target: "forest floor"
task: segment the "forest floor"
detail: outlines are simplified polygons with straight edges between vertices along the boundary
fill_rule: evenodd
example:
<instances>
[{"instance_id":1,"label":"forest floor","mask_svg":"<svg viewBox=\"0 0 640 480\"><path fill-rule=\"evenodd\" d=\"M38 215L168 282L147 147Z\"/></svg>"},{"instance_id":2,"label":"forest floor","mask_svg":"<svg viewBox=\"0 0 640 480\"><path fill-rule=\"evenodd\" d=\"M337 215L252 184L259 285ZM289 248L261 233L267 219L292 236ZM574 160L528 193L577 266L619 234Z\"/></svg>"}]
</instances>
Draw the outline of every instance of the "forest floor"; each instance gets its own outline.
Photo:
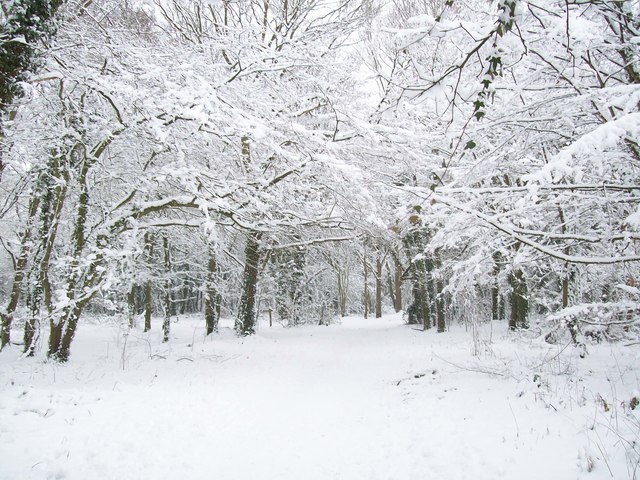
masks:
<instances>
[{"instance_id":1,"label":"forest floor","mask_svg":"<svg viewBox=\"0 0 640 480\"><path fill-rule=\"evenodd\" d=\"M261 324L256 336L237 339L227 324L219 334L204 338L202 319L181 317L172 327L171 343L162 345L159 331L144 333L107 322L80 324L69 363L60 365L42 358L23 359L17 346L0 353L0 480L52 479L381 480L612 479L639 478L640 407L632 411L628 403L640 388L640 345L591 345L587 357L581 360L576 349L566 345L548 346L542 339L508 334L502 321L473 334L462 326L445 333L422 332L404 324L398 315L376 319L345 318L339 324L288 329Z\"/></svg>"}]
</instances>

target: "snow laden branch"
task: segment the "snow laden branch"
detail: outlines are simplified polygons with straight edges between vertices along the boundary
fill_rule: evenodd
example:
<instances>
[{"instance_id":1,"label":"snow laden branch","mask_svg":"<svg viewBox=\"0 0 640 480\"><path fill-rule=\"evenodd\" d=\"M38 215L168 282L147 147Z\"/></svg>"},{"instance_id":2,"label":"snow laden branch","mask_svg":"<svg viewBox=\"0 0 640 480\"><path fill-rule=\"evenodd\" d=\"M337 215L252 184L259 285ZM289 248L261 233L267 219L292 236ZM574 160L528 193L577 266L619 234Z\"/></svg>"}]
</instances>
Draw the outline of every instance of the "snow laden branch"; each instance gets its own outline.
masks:
<instances>
[{"instance_id":1,"label":"snow laden branch","mask_svg":"<svg viewBox=\"0 0 640 480\"><path fill-rule=\"evenodd\" d=\"M554 237L546 232L540 231L536 232L520 230L510 225L506 224L499 219L503 215L497 215L491 216L457 201L449 197L432 192L412 188L411 193L426 201L432 201L437 202L481 220L484 224L497 230L540 252L549 257L565 262L575 264L587 264L606 265L640 261L640 255L622 256L595 256L591 257L587 256L571 255L545 245L528 237L524 233L542 237L552 238Z\"/></svg>"}]
</instances>

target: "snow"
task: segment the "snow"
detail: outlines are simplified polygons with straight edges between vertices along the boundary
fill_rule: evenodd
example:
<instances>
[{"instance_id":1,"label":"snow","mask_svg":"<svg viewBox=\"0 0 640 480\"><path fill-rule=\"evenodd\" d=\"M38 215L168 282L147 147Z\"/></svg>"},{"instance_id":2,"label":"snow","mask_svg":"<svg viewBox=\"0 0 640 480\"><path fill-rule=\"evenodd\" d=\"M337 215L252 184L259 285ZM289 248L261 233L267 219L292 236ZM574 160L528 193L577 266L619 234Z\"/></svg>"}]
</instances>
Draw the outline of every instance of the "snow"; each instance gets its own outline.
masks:
<instances>
[{"instance_id":1,"label":"snow","mask_svg":"<svg viewBox=\"0 0 640 480\"><path fill-rule=\"evenodd\" d=\"M609 148L613 148L622 139L626 137L635 138L640 135L640 113L634 112L599 125L587 134L582 136L561 151L547 164L540 171L522 176L524 181L545 183L550 182L557 183L565 176L570 176L575 172L572 163L574 157L589 155L595 158L598 156L593 153L599 153ZM598 166L599 170L598 174L603 177L602 162ZM577 178L578 184L581 179Z\"/></svg>"},{"instance_id":2,"label":"snow","mask_svg":"<svg viewBox=\"0 0 640 480\"><path fill-rule=\"evenodd\" d=\"M638 349L600 345L583 361L572 349L506 336L505 325L498 323L474 337L461 327L443 334L418 331L404 324L398 315L377 319L346 318L338 325L286 329L262 324L256 337L235 338L228 322L218 335L204 339L202 319L181 317L173 326L170 345L160 344L161 332L128 331L115 324L81 324L70 363L61 365L41 359L20 359L16 348L5 350L0 357L0 479L174 479L415 479L427 477L436 480L516 478L590 479L629 478L622 440L610 427L611 414L621 423L627 417L638 422L638 413L623 411L619 401L638 389ZM481 351L479 358L471 355L472 349ZM598 405L607 402L609 413Z\"/></svg>"}]
</instances>

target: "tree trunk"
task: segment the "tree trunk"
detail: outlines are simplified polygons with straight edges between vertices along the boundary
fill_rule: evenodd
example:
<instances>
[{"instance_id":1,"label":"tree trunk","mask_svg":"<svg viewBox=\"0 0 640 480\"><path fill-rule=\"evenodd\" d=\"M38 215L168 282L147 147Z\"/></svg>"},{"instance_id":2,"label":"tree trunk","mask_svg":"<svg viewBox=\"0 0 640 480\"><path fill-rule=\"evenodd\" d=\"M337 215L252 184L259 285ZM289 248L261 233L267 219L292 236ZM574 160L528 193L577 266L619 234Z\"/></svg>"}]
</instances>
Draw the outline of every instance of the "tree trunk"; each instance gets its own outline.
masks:
<instances>
[{"instance_id":1,"label":"tree trunk","mask_svg":"<svg viewBox=\"0 0 640 480\"><path fill-rule=\"evenodd\" d=\"M38 326L40 311L40 301L41 295L37 294L32 296L30 294L27 304L29 313L29 317L25 321L23 337L23 353L28 357L33 356L35 352L36 334L38 330Z\"/></svg>"},{"instance_id":2,"label":"tree trunk","mask_svg":"<svg viewBox=\"0 0 640 480\"><path fill-rule=\"evenodd\" d=\"M400 312L403 308L402 295L402 277L403 271L402 266L397 260L395 264L394 287L395 292L394 299L394 309L396 313Z\"/></svg>"},{"instance_id":3,"label":"tree trunk","mask_svg":"<svg viewBox=\"0 0 640 480\"><path fill-rule=\"evenodd\" d=\"M562 278L561 285L561 289L562 291L561 295L562 307L567 308L569 304L570 271L569 273L570 266L566 262ZM561 234L566 234L567 233L565 217L563 209L559 205L558 209L559 217L561 224ZM571 251L568 245L562 250L566 255L570 255Z\"/></svg>"},{"instance_id":4,"label":"tree trunk","mask_svg":"<svg viewBox=\"0 0 640 480\"><path fill-rule=\"evenodd\" d=\"M435 301L435 307L437 331L442 334L446 329L446 304L444 292L444 282L442 278L442 271L440 270L436 278L432 280L435 291L433 297ZM441 268L441 259L440 250L438 249L434 252L434 256L429 274L433 278L433 270Z\"/></svg>"},{"instance_id":5,"label":"tree trunk","mask_svg":"<svg viewBox=\"0 0 640 480\"><path fill-rule=\"evenodd\" d=\"M76 332L78 321L82 308L77 306L70 311L66 317L64 324L65 326L64 333L60 342L60 347L57 353L57 360L64 363L64 362L68 361L70 354L70 347Z\"/></svg>"},{"instance_id":6,"label":"tree trunk","mask_svg":"<svg viewBox=\"0 0 640 480\"><path fill-rule=\"evenodd\" d=\"M144 288L144 332L150 331L151 327L152 306L151 285L151 281L146 281Z\"/></svg>"},{"instance_id":7,"label":"tree trunk","mask_svg":"<svg viewBox=\"0 0 640 480\"><path fill-rule=\"evenodd\" d=\"M364 289L363 294L364 314L364 318L368 320L369 308L369 300L368 277L368 266L366 254L366 249L363 256L363 261Z\"/></svg>"},{"instance_id":8,"label":"tree trunk","mask_svg":"<svg viewBox=\"0 0 640 480\"><path fill-rule=\"evenodd\" d=\"M80 273L81 265L80 260L86 244L85 227L89 205L89 193L87 185L87 178L90 166L90 162L84 154L84 148L79 144L75 144L71 150L69 155L81 165L77 175L77 179L79 190L74 228L71 235L71 260L68 266L67 275L66 297L70 304L64 311L63 315L59 318L54 318L51 303L51 294L47 271L43 270L42 281L45 301L50 317L50 332L48 356L52 357L61 362L66 362L69 356L70 346L75 334L78 318L84 306L94 294L87 294L86 291L95 279L98 259L94 259L85 276ZM69 182L69 171L64 174L65 184ZM83 298L77 298L77 292Z\"/></svg>"},{"instance_id":9,"label":"tree trunk","mask_svg":"<svg viewBox=\"0 0 640 480\"><path fill-rule=\"evenodd\" d=\"M219 310L220 296L216 289L217 277L217 264L215 254L210 248L209 253L207 273L207 277L205 285L204 306L205 321L206 327L206 335L209 335L214 332L218 331Z\"/></svg>"},{"instance_id":10,"label":"tree trunk","mask_svg":"<svg viewBox=\"0 0 640 480\"><path fill-rule=\"evenodd\" d=\"M500 320L504 319L504 314L503 301L500 293L499 280L499 276L503 262L502 254L498 251L495 251L492 256L494 263L493 272L493 284L491 289L492 311L492 320Z\"/></svg>"},{"instance_id":11,"label":"tree trunk","mask_svg":"<svg viewBox=\"0 0 640 480\"><path fill-rule=\"evenodd\" d=\"M153 236L148 232L144 236L144 247L147 265L148 270L149 268L148 276L144 284L144 332L148 332L151 328L152 308L152 283L150 277L151 273L150 272L152 264L153 252Z\"/></svg>"},{"instance_id":12,"label":"tree trunk","mask_svg":"<svg viewBox=\"0 0 640 480\"><path fill-rule=\"evenodd\" d=\"M407 310L409 324L422 324L424 330L428 330L432 325L432 315L435 315L435 301L433 283L431 280L432 260L424 257L425 246L423 240L424 232L416 229L408 233L404 238L404 242L409 258L414 257L411 267L413 273L412 286L412 293L413 299L411 304ZM417 254L422 255L415 259Z\"/></svg>"},{"instance_id":13,"label":"tree trunk","mask_svg":"<svg viewBox=\"0 0 640 480\"><path fill-rule=\"evenodd\" d=\"M163 335L163 342L168 342L170 333L170 322L172 310L171 293L171 280L170 276L171 272L171 261L169 240L167 236L163 236L164 265L166 278L164 286L163 299L163 305L164 315L162 327Z\"/></svg>"},{"instance_id":14,"label":"tree trunk","mask_svg":"<svg viewBox=\"0 0 640 480\"><path fill-rule=\"evenodd\" d=\"M127 306L128 322L129 328L135 328L135 321L136 307L135 303L136 284L132 283L129 290L127 294Z\"/></svg>"},{"instance_id":15,"label":"tree trunk","mask_svg":"<svg viewBox=\"0 0 640 480\"><path fill-rule=\"evenodd\" d=\"M39 205L39 198L35 195L30 198L27 228L26 227L21 237L20 249L18 257L14 267L14 276L11 290L6 308L0 311L0 350L10 343L10 338L13 315L17 307L20 297L30 252L30 241L32 233L33 224Z\"/></svg>"},{"instance_id":16,"label":"tree trunk","mask_svg":"<svg viewBox=\"0 0 640 480\"><path fill-rule=\"evenodd\" d=\"M274 267L273 277L275 282L276 292L275 304L278 315L282 321L286 321L288 326L296 326L300 323L303 297L304 283L304 277L306 262L306 252L303 248L297 247L292 248L279 251L271 255L272 263ZM293 237L295 241L302 241L301 237L297 235Z\"/></svg>"},{"instance_id":17,"label":"tree trunk","mask_svg":"<svg viewBox=\"0 0 640 480\"><path fill-rule=\"evenodd\" d=\"M235 329L237 334L245 336L250 335L255 333L256 321L256 314L255 309L258 278L258 267L261 255L259 244L261 233L253 231L248 233L245 249L245 264L243 276L243 283L238 315L235 322Z\"/></svg>"},{"instance_id":18,"label":"tree trunk","mask_svg":"<svg viewBox=\"0 0 640 480\"><path fill-rule=\"evenodd\" d=\"M528 317L529 311L528 294L528 290L523 271L521 269L517 269L509 275L509 282L512 290L511 297L511 312L509 326L511 330L528 328Z\"/></svg>"},{"instance_id":19,"label":"tree trunk","mask_svg":"<svg viewBox=\"0 0 640 480\"><path fill-rule=\"evenodd\" d=\"M383 265L383 261L379 254L376 260L375 285L375 318L382 318L382 285Z\"/></svg>"},{"instance_id":20,"label":"tree trunk","mask_svg":"<svg viewBox=\"0 0 640 480\"><path fill-rule=\"evenodd\" d=\"M438 292L436 299L437 325L437 332L441 333L445 332L446 328L445 305L445 299L443 291L443 282L438 279L436 287Z\"/></svg>"},{"instance_id":21,"label":"tree trunk","mask_svg":"<svg viewBox=\"0 0 640 480\"><path fill-rule=\"evenodd\" d=\"M53 319L53 317L50 321L50 329L48 347L48 351L47 356L51 358L56 358L60 348L62 338L63 326L61 319Z\"/></svg>"},{"instance_id":22,"label":"tree trunk","mask_svg":"<svg viewBox=\"0 0 640 480\"><path fill-rule=\"evenodd\" d=\"M52 301L52 291L49 279L49 266L57 234L59 222L66 196L69 180L69 173L60 170L59 155L51 155L45 176L43 197L40 202L40 244L37 249L38 253L34 259L32 287L29 292L29 300L31 315L25 324L25 336L24 353L32 356L34 346L35 332L37 328L42 304L46 307L50 318L53 310ZM56 334L56 330L52 328L49 335ZM58 327L62 330L62 324ZM55 344L56 350L59 344Z\"/></svg>"},{"instance_id":23,"label":"tree trunk","mask_svg":"<svg viewBox=\"0 0 640 480\"><path fill-rule=\"evenodd\" d=\"M341 317L346 317L346 308L348 296L348 275L346 271L342 269L338 268L336 271L337 277L338 299L338 305L339 313Z\"/></svg>"},{"instance_id":24,"label":"tree trunk","mask_svg":"<svg viewBox=\"0 0 640 480\"><path fill-rule=\"evenodd\" d=\"M426 290L428 310L425 311L425 317L429 314L429 320L425 319L426 324L426 328L437 325L438 321L438 304L437 306L439 292L437 286L437 282L433 274L435 268L434 259L429 257L419 262L422 264L420 268L423 270L422 278L426 285Z\"/></svg>"}]
</instances>

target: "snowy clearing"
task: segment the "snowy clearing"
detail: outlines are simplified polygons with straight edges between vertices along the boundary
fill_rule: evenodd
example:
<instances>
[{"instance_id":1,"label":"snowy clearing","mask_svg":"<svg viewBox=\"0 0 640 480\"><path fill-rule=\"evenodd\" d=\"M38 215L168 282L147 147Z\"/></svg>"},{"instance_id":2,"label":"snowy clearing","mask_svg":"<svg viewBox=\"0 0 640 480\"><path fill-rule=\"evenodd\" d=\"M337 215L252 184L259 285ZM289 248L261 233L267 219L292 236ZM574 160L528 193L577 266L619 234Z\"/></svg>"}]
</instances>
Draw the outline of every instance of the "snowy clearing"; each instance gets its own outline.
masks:
<instances>
[{"instance_id":1,"label":"snowy clearing","mask_svg":"<svg viewBox=\"0 0 640 480\"><path fill-rule=\"evenodd\" d=\"M418 331L404 324L398 315L377 320L346 317L340 325L288 328L261 326L256 336L238 339L227 326L220 334L204 339L202 319L182 318L173 325L171 345L160 344L161 332L130 331L113 324L82 324L71 360L65 366L42 358L22 359L16 347L1 352L0 362L0 478L5 479L355 479L555 479L633 479L633 448L626 441L637 440L639 412L627 406L639 387L638 346L592 345L588 357L580 360L575 349L507 335L505 323L495 323L474 337L459 326L444 334Z\"/></svg>"}]
</instances>

